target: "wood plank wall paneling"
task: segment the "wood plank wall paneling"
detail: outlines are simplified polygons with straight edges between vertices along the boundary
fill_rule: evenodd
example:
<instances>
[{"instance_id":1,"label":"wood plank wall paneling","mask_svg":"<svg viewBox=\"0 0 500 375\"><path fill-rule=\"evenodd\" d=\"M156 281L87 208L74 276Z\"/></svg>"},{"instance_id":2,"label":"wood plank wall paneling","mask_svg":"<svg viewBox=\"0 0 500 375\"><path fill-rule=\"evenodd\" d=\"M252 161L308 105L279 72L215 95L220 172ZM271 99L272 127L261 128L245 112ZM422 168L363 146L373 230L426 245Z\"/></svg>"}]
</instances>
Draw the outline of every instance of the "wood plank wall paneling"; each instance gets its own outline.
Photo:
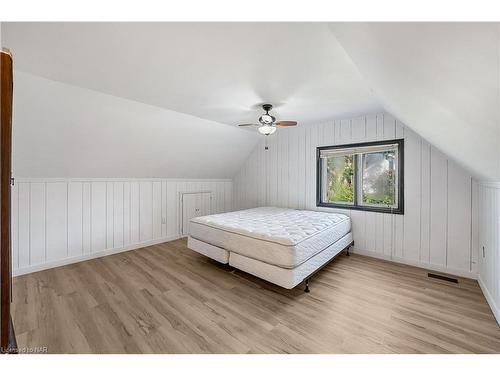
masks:
<instances>
[{"instance_id":1,"label":"wood plank wall paneling","mask_svg":"<svg viewBox=\"0 0 500 375\"><path fill-rule=\"evenodd\" d=\"M27 200L27 205L29 205L29 212L22 210L20 211L30 216L26 217L29 227L20 231L20 234L29 232L27 248L22 248L28 251L26 251L29 264L34 263L34 264L42 262L47 256L46 248L47 240L47 211L46 207L47 195L47 184L43 183L35 183L25 186L29 191L29 196ZM22 203L21 207L25 205ZM22 262L23 265L27 263Z\"/></svg>"},{"instance_id":2,"label":"wood plank wall paneling","mask_svg":"<svg viewBox=\"0 0 500 375\"><path fill-rule=\"evenodd\" d=\"M213 213L230 211L232 207L233 195L232 181L227 179L219 180L143 179L35 179L19 178L13 188L12 195L12 237L13 271L17 275L76 261L150 244L179 238L179 193L187 191L212 191Z\"/></svg>"},{"instance_id":3,"label":"wood plank wall paneling","mask_svg":"<svg viewBox=\"0 0 500 375\"><path fill-rule=\"evenodd\" d=\"M107 222L106 218L107 210L107 205L106 182L96 182L91 184L91 205L90 209L91 213L91 253L104 250L106 249L106 226Z\"/></svg>"},{"instance_id":4,"label":"wood plank wall paneling","mask_svg":"<svg viewBox=\"0 0 500 375\"><path fill-rule=\"evenodd\" d=\"M356 250L361 253L468 277L475 277L477 247L472 245L473 229L471 205L472 201L471 176L451 161L442 153L391 115L383 113L333 121L315 125L306 125L293 128L280 128L275 135L262 139L233 180L235 210L266 205L305 209L340 212L351 216ZM316 146L391 139L405 138L405 215L399 215L321 208L316 207ZM266 142L269 149L265 150Z\"/></svg>"},{"instance_id":5,"label":"wood plank wall paneling","mask_svg":"<svg viewBox=\"0 0 500 375\"><path fill-rule=\"evenodd\" d=\"M18 218L18 225L17 232L18 236L18 268L28 267L31 263L30 234L31 215L30 210L30 203L31 199L30 194L31 187L29 183L18 183L12 190L17 190L18 200L17 204ZM45 237L43 238L43 257L45 257ZM45 203L45 194L43 194L43 200ZM43 228L43 235L45 236L45 228ZM43 211L43 216L45 216L45 208ZM12 225L14 229L15 223L13 221ZM13 208L16 202L13 202ZM17 230L13 230L14 233Z\"/></svg>"},{"instance_id":6,"label":"wood plank wall paneling","mask_svg":"<svg viewBox=\"0 0 500 375\"><path fill-rule=\"evenodd\" d=\"M68 200L67 204L68 222L68 228L67 232L68 236L68 256L78 256L79 254L83 254L83 221L84 217L83 212L83 184L70 182L68 185Z\"/></svg>"},{"instance_id":7,"label":"wood plank wall paneling","mask_svg":"<svg viewBox=\"0 0 500 375\"><path fill-rule=\"evenodd\" d=\"M479 249L478 254L475 255L477 260L478 280L482 290L497 320L500 324L500 225L500 183L473 183L472 188L477 195L477 200L474 198L477 203L477 209L473 209L476 214L478 230L477 236L473 235L473 248L475 245Z\"/></svg>"},{"instance_id":8,"label":"wood plank wall paneling","mask_svg":"<svg viewBox=\"0 0 500 375\"><path fill-rule=\"evenodd\" d=\"M68 184L65 182L46 183L45 207L46 206L45 226L46 230L45 246L45 259L50 261L68 257L68 222L67 218L68 208ZM34 230L35 223L33 221L30 229ZM31 247L36 244L33 236ZM36 202L32 195L32 207ZM36 224L43 227L43 222L40 222ZM40 257L39 262L44 260Z\"/></svg>"}]
</instances>

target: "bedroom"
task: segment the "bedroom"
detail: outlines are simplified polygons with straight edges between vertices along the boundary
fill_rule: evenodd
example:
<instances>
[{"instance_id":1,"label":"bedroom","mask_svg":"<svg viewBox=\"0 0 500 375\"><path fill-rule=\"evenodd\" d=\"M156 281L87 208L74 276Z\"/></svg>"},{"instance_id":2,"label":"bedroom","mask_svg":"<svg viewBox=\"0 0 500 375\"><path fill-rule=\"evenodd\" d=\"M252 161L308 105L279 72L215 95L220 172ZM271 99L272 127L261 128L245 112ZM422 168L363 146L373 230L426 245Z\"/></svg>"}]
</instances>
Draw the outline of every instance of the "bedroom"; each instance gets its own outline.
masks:
<instances>
[{"instance_id":1,"label":"bedroom","mask_svg":"<svg viewBox=\"0 0 500 375\"><path fill-rule=\"evenodd\" d=\"M238 22L19 22L1 20L2 72L2 222L10 221L10 230L2 230L2 351L15 339L11 352L63 354L148 353L375 354L500 353L500 244L498 236L500 203L499 32L498 23ZM12 175L7 161L12 156Z\"/></svg>"}]
</instances>

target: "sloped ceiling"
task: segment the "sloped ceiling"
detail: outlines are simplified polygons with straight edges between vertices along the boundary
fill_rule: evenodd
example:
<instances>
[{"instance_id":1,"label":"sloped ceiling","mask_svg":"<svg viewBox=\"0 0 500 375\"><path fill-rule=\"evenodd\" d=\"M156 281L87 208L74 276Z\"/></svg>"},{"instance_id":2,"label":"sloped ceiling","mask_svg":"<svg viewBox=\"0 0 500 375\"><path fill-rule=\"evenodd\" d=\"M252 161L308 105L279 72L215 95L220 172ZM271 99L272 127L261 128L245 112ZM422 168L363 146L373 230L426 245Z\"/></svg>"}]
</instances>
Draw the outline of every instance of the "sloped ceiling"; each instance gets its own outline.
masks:
<instances>
[{"instance_id":1,"label":"sloped ceiling","mask_svg":"<svg viewBox=\"0 0 500 375\"><path fill-rule=\"evenodd\" d=\"M325 24L299 23L2 23L2 43L13 51L15 68L14 155L14 171L19 177L231 177L248 156L259 136L255 130L235 127L237 123L255 122L262 111L258 105L268 101L276 106L272 113L279 119L298 120L303 127L307 123L361 113L380 111L382 107L365 85L355 66Z\"/></svg>"},{"instance_id":2,"label":"sloped ceiling","mask_svg":"<svg viewBox=\"0 0 500 375\"><path fill-rule=\"evenodd\" d=\"M499 178L499 78L499 38L498 25L491 23L338 23L330 25L332 32L350 57L369 86L380 100L385 109L468 169L479 179L494 180Z\"/></svg>"},{"instance_id":3,"label":"sloped ceiling","mask_svg":"<svg viewBox=\"0 0 500 375\"><path fill-rule=\"evenodd\" d=\"M278 105L274 113L280 119L298 120L302 125L330 119L386 110L469 170L477 179L500 180L499 71L499 25L490 23L227 23L2 23L3 44L13 50L16 69L30 77L45 77L42 85L55 86L46 82L56 81L165 109L176 121L163 121L172 130L186 119L178 120L181 113L196 116L187 121L200 126L212 127L255 121L260 112L258 104L269 102ZM213 153L232 160L232 170L247 155L240 155L256 143L254 135L244 130L231 128L235 134L218 127L219 137L205 136L206 149L216 150L223 133L226 144L245 144L238 150ZM164 140L165 149L176 150L179 138L170 137L155 125L149 129L152 140ZM126 131L119 115L113 129L108 118L98 120L118 133ZM150 174L157 175L160 170L173 177L160 162L150 161ZM27 100L44 114L44 100L28 96ZM197 150L195 135L182 140L192 150ZM78 125L83 128L93 120L91 112L86 122ZM24 87L26 94L31 90L26 77ZM119 109L127 102L114 102ZM29 125L36 129L36 122L30 119ZM32 160L44 160L33 153ZM194 173L194 169L186 165L185 170ZM83 94L69 89L76 97ZM68 131L61 122L60 131ZM206 165L205 172L210 175L210 167ZM132 149L141 152L136 143Z\"/></svg>"},{"instance_id":4,"label":"sloped ceiling","mask_svg":"<svg viewBox=\"0 0 500 375\"><path fill-rule=\"evenodd\" d=\"M2 25L4 42L14 50L18 70L46 78L161 107L230 125L256 121L262 110L257 105L268 101L276 106L274 113L278 118L296 120L302 123L314 122L366 112L381 111L380 104L364 84L355 66L324 23L106 23L6 23Z\"/></svg>"},{"instance_id":5,"label":"sloped ceiling","mask_svg":"<svg viewBox=\"0 0 500 375\"><path fill-rule=\"evenodd\" d=\"M259 139L259 135L205 119L125 99L15 71L14 76L13 141L13 172L16 177L43 178L49 177L80 178L94 177L103 178L149 178L153 177L170 178L231 178L239 169Z\"/></svg>"}]
</instances>

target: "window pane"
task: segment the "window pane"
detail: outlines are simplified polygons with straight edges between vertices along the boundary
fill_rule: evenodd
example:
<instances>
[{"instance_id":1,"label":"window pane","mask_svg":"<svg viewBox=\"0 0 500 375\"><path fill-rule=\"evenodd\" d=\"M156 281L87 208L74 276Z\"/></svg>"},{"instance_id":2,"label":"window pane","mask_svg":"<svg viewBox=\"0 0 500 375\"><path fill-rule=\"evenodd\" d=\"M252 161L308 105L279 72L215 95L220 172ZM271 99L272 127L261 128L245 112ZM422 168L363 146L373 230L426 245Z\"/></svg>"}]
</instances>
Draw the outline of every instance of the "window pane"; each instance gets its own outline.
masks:
<instances>
[{"instance_id":1,"label":"window pane","mask_svg":"<svg viewBox=\"0 0 500 375\"><path fill-rule=\"evenodd\" d=\"M370 153L362 155L362 194L363 204L369 205L388 206L395 206L396 199L395 178L395 164L396 150L389 150L389 151Z\"/></svg>"},{"instance_id":2,"label":"window pane","mask_svg":"<svg viewBox=\"0 0 500 375\"><path fill-rule=\"evenodd\" d=\"M326 202L338 202L352 204L354 201L353 178L354 173L353 164L353 155L345 155L343 156L329 157L326 159L327 167L327 174L326 179L327 185L325 190L326 192Z\"/></svg>"}]
</instances>

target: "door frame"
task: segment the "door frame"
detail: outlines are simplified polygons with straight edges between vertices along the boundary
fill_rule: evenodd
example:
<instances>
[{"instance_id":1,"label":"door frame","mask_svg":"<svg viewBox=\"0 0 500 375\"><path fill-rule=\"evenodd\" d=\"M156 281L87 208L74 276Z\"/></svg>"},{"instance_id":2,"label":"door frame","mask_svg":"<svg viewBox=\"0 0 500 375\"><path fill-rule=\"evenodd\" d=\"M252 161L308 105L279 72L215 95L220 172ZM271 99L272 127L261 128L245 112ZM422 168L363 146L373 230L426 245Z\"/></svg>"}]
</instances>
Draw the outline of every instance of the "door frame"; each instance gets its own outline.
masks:
<instances>
[{"instance_id":1,"label":"door frame","mask_svg":"<svg viewBox=\"0 0 500 375\"><path fill-rule=\"evenodd\" d=\"M13 76L12 67L13 63L12 56L9 50L5 49L0 49L0 159L0 305L0 347L3 352L14 352L17 348L11 317L12 277L11 234L11 163L12 141L12 113L13 91Z\"/></svg>"}]
</instances>

